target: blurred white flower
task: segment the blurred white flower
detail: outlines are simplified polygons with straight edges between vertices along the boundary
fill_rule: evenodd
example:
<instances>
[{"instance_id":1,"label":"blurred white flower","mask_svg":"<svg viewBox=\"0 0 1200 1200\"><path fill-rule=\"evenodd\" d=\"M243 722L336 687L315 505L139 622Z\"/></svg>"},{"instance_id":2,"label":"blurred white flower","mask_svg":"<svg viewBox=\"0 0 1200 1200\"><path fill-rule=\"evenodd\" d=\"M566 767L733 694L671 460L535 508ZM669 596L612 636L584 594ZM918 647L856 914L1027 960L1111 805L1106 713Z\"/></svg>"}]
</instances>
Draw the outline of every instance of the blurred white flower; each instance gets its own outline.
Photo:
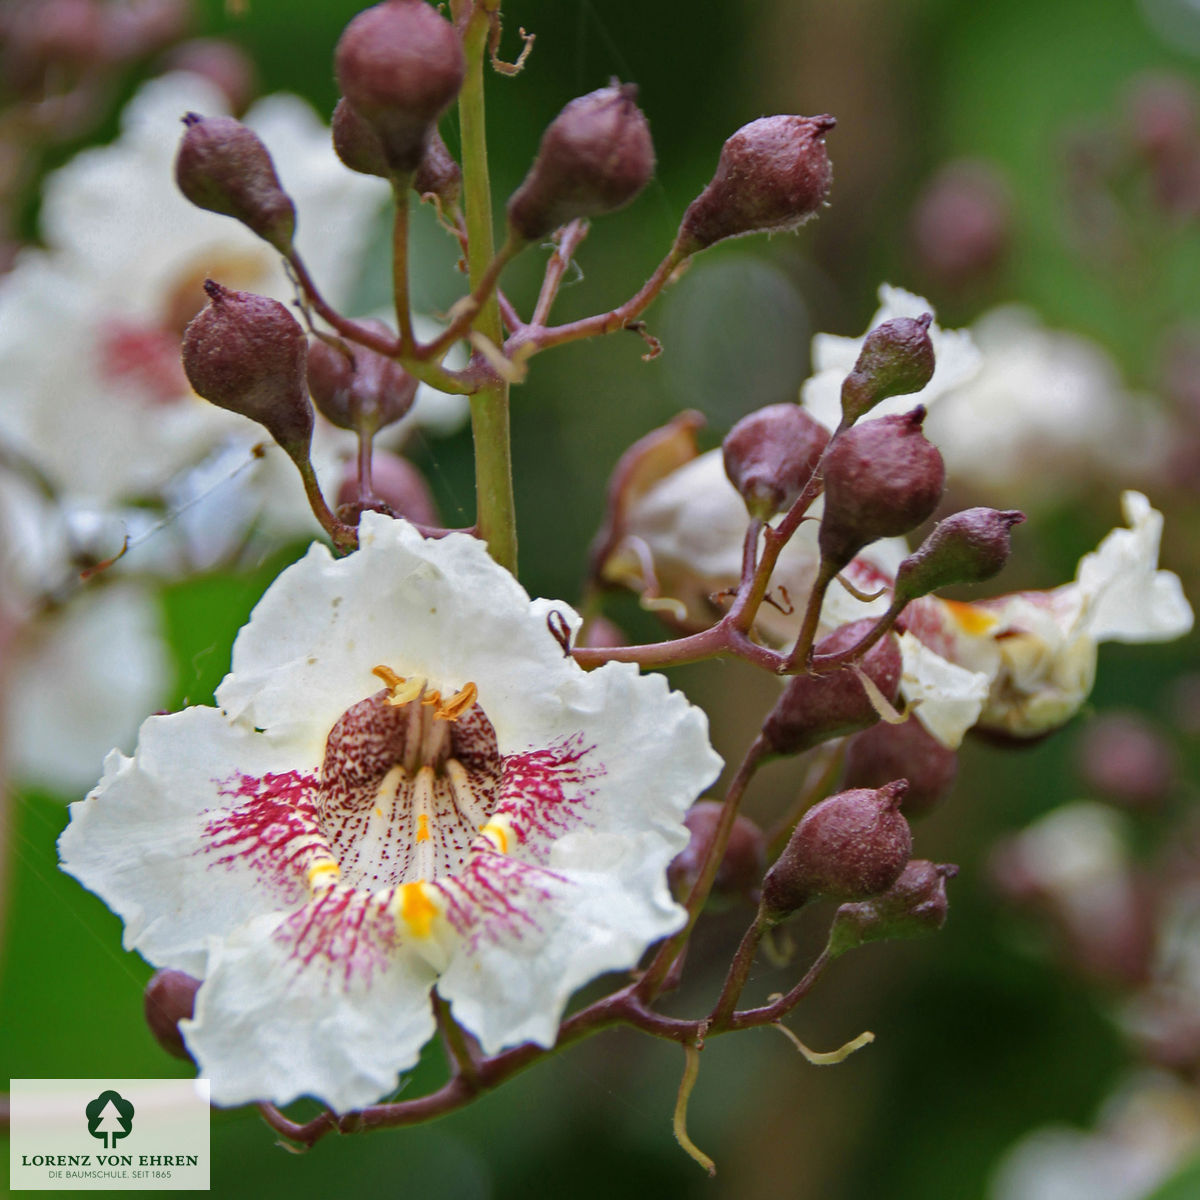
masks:
<instances>
[{"instance_id":1,"label":"blurred white flower","mask_svg":"<svg viewBox=\"0 0 1200 1200\"><path fill-rule=\"evenodd\" d=\"M882 323L899 318L915 319L934 310L924 298L884 283L879 289L880 306L861 337L855 338L817 333L812 342L813 375L802 386L801 403L812 416L832 431L841 421L841 389L843 381L853 368L868 334ZM893 397L874 407L866 419L907 412L920 403L930 408L946 394L969 380L980 367L980 355L969 332L962 330L944 330L934 321L928 331L934 349L935 369L932 378L920 392Z\"/></svg>"},{"instance_id":2,"label":"blurred white flower","mask_svg":"<svg viewBox=\"0 0 1200 1200\"><path fill-rule=\"evenodd\" d=\"M980 370L932 405L924 431L944 455L951 478L1005 504L1037 504L1100 479L1124 483L1144 478L1162 457L1166 425L1147 397L1133 395L1125 388L1115 365L1098 344L1078 335L1046 328L1032 310L1007 306L984 315L969 331L982 355Z\"/></svg>"},{"instance_id":3,"label":"blurred white flower","mask_svg":"<svg viewBox=\"0 0 1200 1200\"><path fill-rule=\"evenodd\" d=\"M1106 1102L1094 1132L1056 1125L1039 1129L1023 1138L1007 1153L994 1174L988 1193L988 1200L1143 1200L1200 1146L1200 1110L1194 1089L1164 1073L1144 1072L1128 1077Z\"/></svg>"},{"instance_id":4,"label":"blurred white flower","mask_svg":"<svg viewBox=\"0 0 1200 1200\"><path fill-rule=\"evenodd\" d=\"M551 1046L569 994L599 972L633 965L647 945L679 928L685 916L666 887L666 866L687 841L684 812L721 767L707 740L707 719L657 677L620 663L584 673L546 627L555 608L575 630L579 620L567 607L529 598L476 540L458 534L426 542L406 523L366 513L358 553L337 561L320 545L273 583L237 640L231 672L217 692L221 709L195 708L144 723L135 757L111 756L99 787L78 805L59 844L64 867L124 917L126 943L158 966L178 968L204 980L183 1035L222 1105L312 1094L345 1111L391 1092L435 1028L429 994L433 985L488 1054L526 1040Z\"/></svg>"}]
</instances>

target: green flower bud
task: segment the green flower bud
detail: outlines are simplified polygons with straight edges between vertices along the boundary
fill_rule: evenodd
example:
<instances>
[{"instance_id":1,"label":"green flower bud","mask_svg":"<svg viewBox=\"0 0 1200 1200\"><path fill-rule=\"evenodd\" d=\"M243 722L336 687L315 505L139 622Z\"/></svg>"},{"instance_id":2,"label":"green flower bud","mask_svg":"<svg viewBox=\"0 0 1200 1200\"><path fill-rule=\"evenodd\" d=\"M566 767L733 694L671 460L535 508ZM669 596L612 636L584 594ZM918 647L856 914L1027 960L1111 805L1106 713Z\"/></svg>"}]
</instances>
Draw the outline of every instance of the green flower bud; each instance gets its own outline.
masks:
<instances>
[{"instance_id":1,"label":"green flower bud","mask_svg":"<svg viewBox=\"0 0 1200 1200\"><path fill-rule=\"evenodd\" d=\"M944 926L948 910L945 883L959 873L957 866L950 864L934 864L926 860L911 860L888 890L872 898L852 904L844 904L837 910L830 934L831 954L835 957L868 941L920 937L937 932Z\"/></svg>"},{"instance_id":2,"label":"green flower bud","mask_svg":"<svg viewBox=\"0 0 1200 1200\"><path fill-rule=\"evenodd\" d=\"M916 551L905 559L898 567L894 590L897 597L910 600L923 596L941 587L953 584L982 582L994 577L1004 566L1010 554L1010 532L1013 526L1026 520L1024 514L1016 510L1001 511L978 507L956 513L938 523Z\"/></svg>"},{"instance_id":3,"label":"green flower bud","mask_svg":"<svg viewBox=\"0 0 1200 1200\"><path fill-rule=\"evenodd\" d=\"M845 422L848 426L888 397L922 391L933 376L935 365L933 345L928 332L933 317L927 313L916 319L898 318L884 323L868 333L854 367L843 383L841 394L841 405Z\"/></svg>"}]
</instances>

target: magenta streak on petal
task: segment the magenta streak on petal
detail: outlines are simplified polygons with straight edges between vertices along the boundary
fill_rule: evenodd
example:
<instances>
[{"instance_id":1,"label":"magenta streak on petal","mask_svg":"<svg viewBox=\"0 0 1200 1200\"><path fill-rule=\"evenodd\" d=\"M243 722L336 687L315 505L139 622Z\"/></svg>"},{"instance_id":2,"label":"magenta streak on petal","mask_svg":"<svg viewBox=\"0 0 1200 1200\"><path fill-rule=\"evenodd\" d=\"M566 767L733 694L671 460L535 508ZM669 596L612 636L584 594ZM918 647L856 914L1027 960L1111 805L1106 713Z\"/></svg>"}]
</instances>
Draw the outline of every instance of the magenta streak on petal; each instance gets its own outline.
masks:
<instances>
[{"instance_id":1,"label":"magenta streak on petal","mask_svg":"<svg viewBox=\"0 0 1200 1200\"><path fill-rule=\"evenodd\" d=\"M210 865L231 868L239 864L249 868L288 900L299 900L307 894L305 880L306 858L326 849L313 799L317 786L316 778L295 772L257 776L241 775L218 785L219 795L247 798L247 802L234 809L212 813L201 835L204 853L224 852Z\"/></svg>"},{"instance_id":2,"label":"magenta streak on petal","mask_svg":"<svg viewBox=\"0 0 1200 1200\"><path fill-rule=\"evenodd\" d=\"M556 837L582 821L582 815L593 792L582 785L605 774L604 765L584 766L583 761L596 747L584 746L582 734L578 733L562 739L548 748L507 755L503 760L500 784L500 800L495 813L508 817L517 836L523 844ZM544 850L545 846L531 845L533 852Z\"/></svg>"},{"instance_id":3,"label":"magenta streak on petal","mask_svg":"<svg viewBox=\"0 0 1200 1200\"><path fill-rule=\"evenodd\" d=\"M913 601L906 607L898 623L929 649L951 662L956 661L956 638L953 628L948 627L946 611L936 599L921 598Z\"/></svg>"},{"instance_id":4,"label":"magenta streak on petal","mask_svg":"<svg viewBox=\"0 0 1200 1200\"><path fill-rule=\"evenodd\" d=\"M180 400L191 393L181 365L179 336L166 329L125 322L111 322L101 333L99 344L99 372L103 378L120 383L132 383L149 399L161 405Z\"/></svg>"},{"instance_id":5,"label":"magenta streak on petal","mask_svg":"<svg viewBox=\"0 0 1200 1200\"><path fill-rule=\"evenodd\" d=\"M894 581L892 576L881 569L878 565L863 558L856 558L846 567L843 573L858 590L867 593L872 593L882 587L890 588Z\"/></svg>"},{"instance_id":6,"label":"magenta streak on petal","mask_svg":"<svg viewBox=\"0 0 1200 1200\"><path fill-rule=\"evenodd\" d=\"M384 967L398 945L394 920L387 912L386 899L358 889L336 886L324 891L284 921L275 932L275 939L291 947L290 958L297 962L297 974L310 970L322 971L328 984L340 972L342 987L347 990L356 975L369 987L374 971Z\"/></svg>"},{"instance_id":7,"label":"magenta streak on petal","mask_svg":"<svg viewBox=\"0 0 1200 1200\"><path fill-rule=\"evenodd\" d=\"M481 938L495 942L507 937L519 940L529 931L542 928L530 911L553 897L546 883L551 880L564 884L570 883L564 877L494 852L482 851L473 855L463 872L453 879L433 884L446 900L446 917L454 929L465 939L468 950L473 950Z\"/></svg>"}]
</instances>

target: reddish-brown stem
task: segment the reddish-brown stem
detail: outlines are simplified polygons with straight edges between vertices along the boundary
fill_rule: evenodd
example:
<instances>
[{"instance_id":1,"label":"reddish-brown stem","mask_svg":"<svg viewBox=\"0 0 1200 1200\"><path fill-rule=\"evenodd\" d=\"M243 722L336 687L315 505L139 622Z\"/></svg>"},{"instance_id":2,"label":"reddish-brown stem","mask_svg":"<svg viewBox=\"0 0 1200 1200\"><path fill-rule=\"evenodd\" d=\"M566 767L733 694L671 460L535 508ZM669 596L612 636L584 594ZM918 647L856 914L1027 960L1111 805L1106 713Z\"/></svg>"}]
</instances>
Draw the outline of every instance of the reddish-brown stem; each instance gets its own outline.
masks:
<instances>
[{"instance_id":1,"label":"reddish-brown stem","mask_svg":"<svg viewBox=\"0 0 1200 1200\"><path fill-rule=\"evenodd\" d=\"M757 953L758 947L766 928L763 918L758 914L745 933L733 959L720 995L708 1019L709 1031L716 1032L725 1027L732 1015L745 984Z\"/></svg>"},{"instance_id":2,"label":"reddish-brown stem","mask_svg":"<svg viewBox=\"0 0 1200 1200\"><path fill-rule=\"evenodd\" d=\"M907 599L895 598L889 608L867 634L851 647L838 653L813 657L810 662L810 669L813 674L827 674L859 660L893 627L897 619L908 603Z\"/></svg>"},{"instance_id":3,"label":"reddish-brown stem","mask_svg":"<svg viewBox=\"0 0 1200 1200\"><path fill-rule=\"evenodd\" d=\"M828 945L813 963L802 979L785 995L762 1007L734 1012L723 1030L714 1032L734 1031L777 1022L789 1013L811 990L832 960Z\"/></svg>"},{"instance_id":4,"label":"reddish-brown stem","mask_svg":"<svg viewBox=\"0 0 1200 1200\"><path fill-rule=\"evenodd\" d=\"M535 326L544 326L557 295L564 275L578 247L586 236L589 228L588 222L581 218L570 222L554 235L555 248L547 263L540 291L530 323Z\"/></svg>"},{"instance_id":5,"label":"reddish-brown stem","mask_svg":"<svg viewBox=\"0 0 1200 1200\"><path fill-rule=\"evenodd\" d=\"M492 294L503 269L524 245L509 239L488 265L484 274L470 296L458 301L454 308L459 310L446 329L431 342L416 348L415 355L419 361L439 360L453 343L467 334L486 301Z\"/></svg>"},{"instance_id":6,"label":"reddish-brown stem","mask_svg":"<svg viewBox=\"0 0 1200 1200\"><path fill-rule=\"evenodd\" d=\"M637 985L637 994L645 1003L651 1003L658 994L676 957L685 945L713 886L719 867L724 856L742 798L757 769L767 752L767 744L761 734L753 742L742 759L728 787L719 818L699 873L687 899L688 920L682 928L662 945Z\"/></svg>"},{"instance_id":7,"label":"reddish-brown stem","mask_svg":"<svg viewBox=\"0 0 1200 1200\"><path fill-rule=\"evenodd\" d=\"M801 628L795 644L780 672L789 674L809 670L812 651L825 595L838 570L829 560L822 556L816 577L809 595Z\"/></svg>"},{"instance_id":8,"label":"reddish-brown stem","mask_svg":"<svg viewBox=\"0 0 1200 1200\"><path fill-rule=\"evenodd\" d=\"M623 304L608 312L561 325L549 327L530 324L508 339L505 345L505 353L512 360L527 358L550 347L609 333L625 328L647 308L664 288L684 257L674 246L638 293Z\"/></svg>"}]
</instances>

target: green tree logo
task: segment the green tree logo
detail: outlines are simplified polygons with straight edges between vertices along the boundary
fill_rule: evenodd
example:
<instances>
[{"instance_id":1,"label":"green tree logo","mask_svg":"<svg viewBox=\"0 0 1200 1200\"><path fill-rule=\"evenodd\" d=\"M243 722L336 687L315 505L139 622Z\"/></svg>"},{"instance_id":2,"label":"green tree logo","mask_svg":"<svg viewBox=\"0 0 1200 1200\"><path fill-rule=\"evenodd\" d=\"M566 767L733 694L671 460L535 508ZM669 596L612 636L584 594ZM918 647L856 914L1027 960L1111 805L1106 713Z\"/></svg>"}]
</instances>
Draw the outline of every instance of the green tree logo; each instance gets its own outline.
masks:
<instances>
[{"instance_id":1,"label":"green tree logo","mask_svg":"<svg viewBox=\"0 0 1200 1200\"><path fill-rule=\"evenodd\" d=\"M135 1109L133 1104L112 1089L103 1092L85 1107L89 1133L94 1137L103 1140L106 1149L113 1149L116 1141L129 1135L131 1131Z\"/></svg>"}]
</instances>

